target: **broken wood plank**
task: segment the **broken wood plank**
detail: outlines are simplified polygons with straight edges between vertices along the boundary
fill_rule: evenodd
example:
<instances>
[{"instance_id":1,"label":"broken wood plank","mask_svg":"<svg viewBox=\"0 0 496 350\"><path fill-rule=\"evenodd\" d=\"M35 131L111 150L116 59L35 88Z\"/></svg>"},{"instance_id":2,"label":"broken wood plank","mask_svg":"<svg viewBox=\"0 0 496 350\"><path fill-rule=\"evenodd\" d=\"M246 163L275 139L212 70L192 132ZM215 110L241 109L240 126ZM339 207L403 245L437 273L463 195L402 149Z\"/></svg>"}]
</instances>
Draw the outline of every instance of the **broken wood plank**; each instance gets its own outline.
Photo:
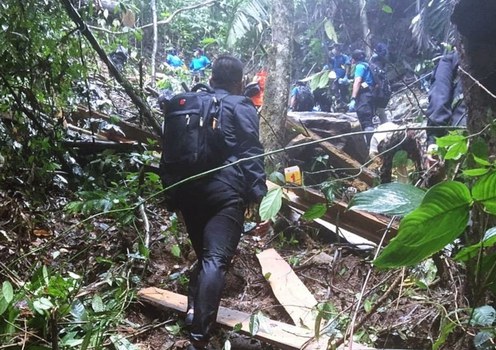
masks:
<instances>
[{"instance_id":1,"label":"broken wood plank","mask_svg":"<svg viewBox=\"0 0 496 350\"><path fill-rule=\"evenodd\" d=\"M319 337L319 340L314 339L314 334L312 331L266 318L262 318L259 330L254 337L270 344L277 346L277 348L291 350L304 348L309 350L314 349L326 349L329 338L325 336ZM187 302L186 296L153 287L142 289L138 292L138 298L142 300L163 308L170 308L182 312L186 312ZM239 324L243 325L241 331L246 334L250 334L250 314L222 307L220 307L217 318L218 323L231 328Z\"/></svg>"},{"instance_id":2,"label":"broken wood plank","mask_svg":"<svg viewBox=\"0 0 496 350\"><path fill-rule=\"evenodd\" d=\"M319 350L328 348L329 337L325 335L321 335L316 340L312 331L263 317L260 320L260 326L259 330L253 337L284 350L294 350L298 349L311 350ZM171 309L185 313L187 306L187 297L183 295L153 287L148 287L138 291L137 295L140 300L151 304L163 309ZM220 306L216 322L231 329L241 323L241 332L250 335L250 322L251 314L230 309ZM353 350L377 350L354 342L352 345ZM340 346L338 350L344 350L349 349L350 345Z\"/></svg>"},{"instance_id":3,"label":"broken wood plank","mask_svg":"<svg viewBox=\"0 0 496 350\"><path fill-rule=\"evenodd\" d=\"M160 136L140 128L136 125L122 120L116 122L115 118L97 111L92 111L90 115L88 110L82 106L78 106L76 111L72 112L72 117L78 119L95 118L99 118L113 124L117 125L125 133L126 138L144 143L146 143L150 140L158 141L160 138Z\"/></svg>"},{"instance_id":4,"label":"broken wood plank","mask_svg":"<svg viewBox=\"0 0 496 350\"><path fill-rule=\"evenodd\" d=\"M273 249L268 249L256 255L261 265L263 275L269 283L276 298L288 313L295 325L304 327L313 331L315 327L316 312L315 308L318 303L313 295L298 277L287 262Z\"/></svg>"},{"instance_id":5,"label":"broken wood plank","mask_svg":"<svg viewBox=\"0 0 496 350\"><path fill-rule=\"evenodd\" d=\"M318 144L328 153L331 164L336 168L343 168L348 169L348 172L356 169L356 173L358 178L369 186L373 186L374 182L379 177L367 168L361 166L363 165L344 151L340 149L328 141L323 141ZM292 124L295 127L300 127L298 114L293 112L288 112L288 123ZM311 139L316 140L323 139L321 137L311 130L305 127L305 132Z\"/></svg>"},{"instance_id":6,"label":"broken wood plank","mask_svg":"<svg viewBox=\"0 0 496 350\"><path fill-rule=\"evenodd\" d=\"M388 228L391 218L381 215L361 211L347 210L347 204L340 201L335 201L330 203L326 213L321 219L322 219L362 237L374 243L379 244L386 229ZM323 195L316 191L308 188L285 188L283 192L287 195L283 199L287 204L303 211L307 210L313 205L317 203L325 203L327 202ZM383 243L387 243L390 239L396 235L398 227L397 223L393 223L389 228ZM273 188L277 185L267 180L267 185L269 189Z\"/></svg>"}]
</instances>

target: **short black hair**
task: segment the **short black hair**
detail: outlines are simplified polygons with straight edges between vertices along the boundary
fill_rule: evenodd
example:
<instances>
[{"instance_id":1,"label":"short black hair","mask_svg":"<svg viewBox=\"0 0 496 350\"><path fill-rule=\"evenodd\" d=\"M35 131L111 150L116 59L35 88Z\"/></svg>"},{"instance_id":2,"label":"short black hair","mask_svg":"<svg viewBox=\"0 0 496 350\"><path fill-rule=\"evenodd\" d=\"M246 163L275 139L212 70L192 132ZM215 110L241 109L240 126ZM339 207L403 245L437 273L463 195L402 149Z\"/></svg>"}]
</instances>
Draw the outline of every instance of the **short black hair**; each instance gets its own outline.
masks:
<instances>
[{"instance_id":1,"label":"short black hair","mask_svg":"<svg viewBox=\"0 0 496 350\"><path fill-rule=\"evenodd\" d=\"M242 62L238 59L232 56L228 55L221 55L213 62L212 67L212 76L211 80L214 87L228 87L236 83L240 83L243 78L243 66Z\"/></svg>"},{"instance_id":2,"label":"short black hair","mask_svg":"<svg viewBox=\"0 0 496 350\"><path fill-rule=\"evenodd\" d=\"M352 54L352 58L357 61L364 61L366 57L365 52L363 50L357 49L355 50L354 50Z\"/></svg>"}]
</instances>

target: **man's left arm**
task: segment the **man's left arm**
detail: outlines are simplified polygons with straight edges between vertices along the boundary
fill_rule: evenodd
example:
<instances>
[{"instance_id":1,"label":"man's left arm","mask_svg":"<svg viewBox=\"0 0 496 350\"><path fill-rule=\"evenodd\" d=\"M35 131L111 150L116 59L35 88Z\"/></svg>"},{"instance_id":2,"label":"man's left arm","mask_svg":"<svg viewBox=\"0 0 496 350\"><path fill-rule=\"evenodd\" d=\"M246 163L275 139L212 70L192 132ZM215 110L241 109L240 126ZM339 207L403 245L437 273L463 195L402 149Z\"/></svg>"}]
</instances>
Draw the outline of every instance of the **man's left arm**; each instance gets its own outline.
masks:
<instances>
[{"instance_id":1,"label":"man's left arm","mask_svg":"<svg viewBox=\"0 0 496 350\"><path fill-rule=\"evenodd\" d=\"M238 159L247 158L263 154L264 150L259 139L259 123L258 116L255 109L250 100L247 98L235 106L234 112L236 116L237 129L236 133L238 153L237 155ZM251 160L242 162L239 164L245 178L247 191L249 201L253 203L258 203L267 191L265 170L263 157L259 157Z\"/></svg>"}]
</instances>

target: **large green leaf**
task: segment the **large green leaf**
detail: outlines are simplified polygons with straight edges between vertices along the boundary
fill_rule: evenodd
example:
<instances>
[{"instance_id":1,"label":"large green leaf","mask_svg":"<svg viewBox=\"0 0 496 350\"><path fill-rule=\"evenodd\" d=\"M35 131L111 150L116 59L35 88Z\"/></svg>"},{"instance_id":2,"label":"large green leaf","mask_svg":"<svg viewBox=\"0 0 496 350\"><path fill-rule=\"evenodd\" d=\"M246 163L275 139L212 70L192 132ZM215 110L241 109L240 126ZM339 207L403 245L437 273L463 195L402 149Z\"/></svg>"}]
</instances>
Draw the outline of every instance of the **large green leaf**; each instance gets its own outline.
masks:
<instances>
[{"instance_id":1,"label":"large green leaf","mask_svg":"<svg viewBox=\"0 0 496 350\"><path fill-rule=\"evenodd\" d=\"M496 216L496 172L492 172L486 175L477 181L473 187L472 191L472 195L474 200L480 202L485 206L485 210L491 214Z\"/></svg>"},{"instance_id":2,"label":"large green leaf","mask_svg":"<svg viewBox=\"0 0 496 350\"><path fill-rule=\"evenodd\" d=\"M462 183L454 181L447 181L439 184L431 188L425 195L420 207L404 217L400 224L397 236L391 240L390 244L386 247L378 258L374 262L375 266L382 268L387 268L414 265L438 251L450 243L464 231L468 222L470 206L472 202L468 188Z\"/></svg>"},{"instance_id":3,"label":"large green leaf","mask_svg":"<svg viewBox=\"0 0 496 350\"><path fill-rule=\"evenodd\" d=\"M265 221L271 219L276 216L280 209L282 205L282 199L283 191L282 187L277 187L270 190L264 198L263 198L259 208L259 213L261 220Z\"/></svg>"},{"instance_id":4,"label":"large green leaf","mask_svg":"<svg viewBox=\"0 0 496 350\"><path fill-rule=\"evenodd\" d=\"M324 24L325 33L329 39L335 42L338 42L338 40L336 32L334 27L332 23L329 19L327 19Z\"/></svg>"},{"instance_id":5,"label":"large green leaf","mask_svg":"<svg viewBox=\"0 0 496 350\"><path fill-rule=\"evenodd\" d=\"M389 215L394 215L403 216L409 213L418 207L424 198L425 192L412 185L396 183L389 183L385 184L382 184L367 191L356 194L350 202L348 209L360 210Z\"/></svg>"}]
</instances>

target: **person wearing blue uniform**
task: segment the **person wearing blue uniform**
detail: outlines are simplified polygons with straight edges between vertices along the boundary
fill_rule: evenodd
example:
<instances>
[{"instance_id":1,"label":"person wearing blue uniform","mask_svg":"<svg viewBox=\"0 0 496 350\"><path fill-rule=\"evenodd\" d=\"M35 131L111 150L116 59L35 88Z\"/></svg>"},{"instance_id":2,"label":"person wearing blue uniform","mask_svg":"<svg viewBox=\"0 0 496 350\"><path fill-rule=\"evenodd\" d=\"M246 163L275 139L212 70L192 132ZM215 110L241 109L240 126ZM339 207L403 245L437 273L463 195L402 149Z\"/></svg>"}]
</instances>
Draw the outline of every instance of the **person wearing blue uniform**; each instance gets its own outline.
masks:
<instances>
[{"instance_id":1,"label":"person wearing blue uniform","mask_svg":"<svg viewBox=\"0 0 496 350\"><path fill-rule=\"evenodd\" d=\"M351 58L343 53L341 51L341 44L336 43L332 46L331 53L331 57L329 61L329 66L330 70L334 72L336 76L334 81L332 84L332 88L333 94L337 100L338 105L344 105L345 107L349 97L349 81L347 77L351 63Z\"/></svg>"},{"instance_id":2,"label":"person wearing blue uniform","mask_svg":"<svg viewBox=\"0 0 496 350\"><path fill-rule=\"evenodd\" d=\"M173 68L178 68L183 66L183 62L179 56L178 55L176 50L174 49L170 49L168 52L166 59L166 64Z\"/></svg>"},{"instance_id":3,"label":"person wearing blue uniform","mask_svg":"<svg viewBox=\"0 0 496 350\"><path fill-rule=\"evenodd\" d=\"M205 69L210 66L210 61L204 54L203 50L198 48L194 51L194 56L191 62L189 67L190 69L194 74L197 73L202 77L204 77L205 73Z\"/></svg>"},{"instance_id":4,"label":"person wearing blue uniform","mask_svg":"<svg viewBox=\"0 0 496 350\"><path fill-rule=\"evenodd\" d=\"M374 83L372 73L366 60L365 52L361 50L355 50L352 55L352 63L355 64L354 78L350 103L348 105L348 110L351 112L356 112L363 131L373 131L374 127L373 120L375 109L373 102L373 97L372 90ZM369 146L372 133L366 135L367 146L368 144Z\"/></svg>"}]
</instances>

